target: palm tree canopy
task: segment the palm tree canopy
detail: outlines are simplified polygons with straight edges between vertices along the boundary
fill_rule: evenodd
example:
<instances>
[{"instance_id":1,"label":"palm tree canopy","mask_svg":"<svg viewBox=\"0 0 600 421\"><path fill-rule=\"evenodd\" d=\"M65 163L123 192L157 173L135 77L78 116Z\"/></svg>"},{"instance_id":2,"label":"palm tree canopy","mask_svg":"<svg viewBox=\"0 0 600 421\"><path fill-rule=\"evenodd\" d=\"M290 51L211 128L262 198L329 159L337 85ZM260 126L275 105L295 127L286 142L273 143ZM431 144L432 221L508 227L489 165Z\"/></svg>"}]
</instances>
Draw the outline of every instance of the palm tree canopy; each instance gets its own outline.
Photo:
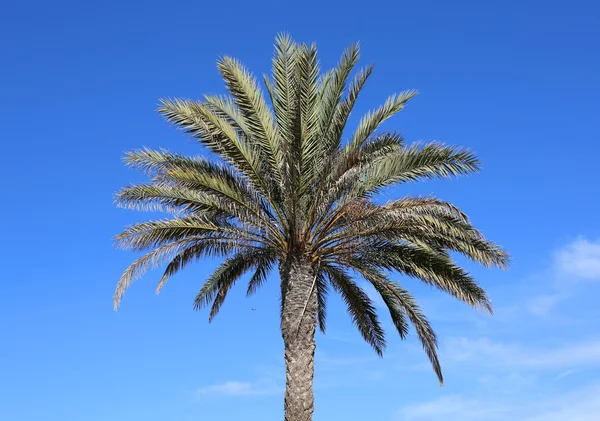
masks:
<instances>
[{"instance_id":1,"label":"palm tree canopy","mask_svg":"<svg viewBox=\"0 0 600 421\"><path fill-rule=\"evenodd\" d=\"M114 293L115 310L129 285L150 268L167 264L157 289L157 293L169 279L192 262L208 256L219 256L225 259L200 289L194 304L197 309L210 305L210 320L217 314L230 288L246 273L251 274L246 293L253 294L267 279L269 272L293 255L307 256L316 268L314 286L317 294L319 327L324 333L326 324L326 296L330 289L340 294L357 329L379 355L385 349L385 338L373 303L354 277L363 277L379 292L401 337L405 338L412 323L441 383L442 375L436 352L436 335L411 294L389 276L397 273L417 278L476 308L491 312L490 300L473 278L450 258L453 251L486 266L507 266L507 254L473 227L467 216L452 204L433 197L405 197L380 205L373 199L384 188L411 181L464 175L479 171L479 160L468 150L435 143L407 144L397 132L380 132L380 124L400 111L418 92L411 90L390 96L383 105L365 115L350 135L345 126L359 95L372 71L372 65L352 74L359 57L358 44L345 50L336 68L322 74L315 46L294 43L287 35L277 37L271 77L265 76L266 97L255 78L239 61L225 56L217 62L229 96L205 96L203 100L163 99L158 112L218 156L219 160L184 156L163 150L136 149L125 156L126 165L146 172L149 182L125 187L116 194L117 204L128 208L167 212L170 218L133 224L115 238L119 247L136 251L149 251L126 269Z\"/></svg>"}]
</instances>

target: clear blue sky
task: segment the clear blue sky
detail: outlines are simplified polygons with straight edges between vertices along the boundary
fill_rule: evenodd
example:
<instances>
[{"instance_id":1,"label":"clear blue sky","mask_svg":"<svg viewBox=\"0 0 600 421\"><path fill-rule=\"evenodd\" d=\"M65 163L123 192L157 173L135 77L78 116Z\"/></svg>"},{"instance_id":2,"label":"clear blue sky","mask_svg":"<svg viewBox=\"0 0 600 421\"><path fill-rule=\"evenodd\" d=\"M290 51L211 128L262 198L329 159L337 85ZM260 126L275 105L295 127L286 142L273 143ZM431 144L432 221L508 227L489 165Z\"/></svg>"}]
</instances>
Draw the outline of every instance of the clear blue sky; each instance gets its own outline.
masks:
<instances>
[{"instance_id":1,"label":"clear blue sky","mask_svg":"<svg viewBox=\"0 0 600 421\"><path fill-rule=\"evenodd\" d=\"M486 235L504 245L515 259L508 273L468 266L489 290L498 312L494 318L476 313L408 280L441 336L441 355L448 385L440 389L414 336L402 343L390 331L388 353L378 360L352 327L338 299L331 304L328 336L318 335L315 420L436 421L454 419L469 421L596 420L600 409L600 333L593 327L600 314L597 298L600 291L599 160L600 8L594 1L426 1L338 2L148 2L25 1L4 3L0 21L0 119L3 239L0 320L0 419L15 421L149 421L234 420L265 421L282 419L283 353L278 327L278 290L276 277L254 298L246 301L243 287L233 292L213 324L192 309L192 298L215 262L205 262L176 277L157 298L153 290L160 273L152 272L129 289L119 313L112 312L111 296L118 277L135 255L112 249L112 238L123 226L149 216L113 207L112 192L141 176L121 166L123 152L143 146L167 148L184 153L200 153L200 148L162 121L155 111L159 97L199 97L204 93L223 93L214 61L224 53L239 58L258 75L268 70L275 34L288 31L298 40L317 42L325 68L335 64L343 48L359 39L364 64L375 62L375 70L352 122L363 112L380 104L388 94L413 87L422 93L385 127L401 130L409 140L436 140L473 148L484 162L484 172L469 178L401 187L387 196L430 192L461 205Z\"/></svg>"}]
</instances>

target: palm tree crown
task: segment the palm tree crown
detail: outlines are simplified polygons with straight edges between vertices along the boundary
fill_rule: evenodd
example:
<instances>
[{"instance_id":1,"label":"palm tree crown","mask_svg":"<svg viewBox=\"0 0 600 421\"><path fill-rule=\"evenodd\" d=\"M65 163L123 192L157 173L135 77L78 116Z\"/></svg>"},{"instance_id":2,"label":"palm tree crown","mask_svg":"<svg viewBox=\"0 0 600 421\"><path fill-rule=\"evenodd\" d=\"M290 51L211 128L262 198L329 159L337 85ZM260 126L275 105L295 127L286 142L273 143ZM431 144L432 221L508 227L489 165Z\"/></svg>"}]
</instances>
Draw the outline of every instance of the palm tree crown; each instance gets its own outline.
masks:
<instances>
[{"instance_id":1,"label":"palm tree crown","mask_svg":"<svg viewBox=\"0 0 600 421\"><path fill-rule=\"evenodd\" d=\"M219 160L184 156L163 150L140 149L126 154L126 165L143 170L149 177L149 183L127 186L116 194L118 204L128 208L166 211L171 218L134 224L117 236L118 247L147 252L126 269L113 296L116 309L130 283L152 267L167 264L156 292L174 275L191 263L207 256L219 256L225 259L203 285L195 299L195 309L210 306L210 320L218 313L230 288L243 274L250 273L247 294L253 294L266 280L270 271L278 267L281 274L282 304L289 284L285 275L291 261L300 257L312 267L309 297L316 296L316 323L325 332L327 294L330 289L340 294L353 321L363 337L380 355L385 347L384 333L371 299L357 283L355 275L367 280L381 296L400 336L405 338L412 323L441 383L442 375L436 352L436 335L410 293L389 276L395 272L419 279L478 309L493 311L484 291L467 272L453 262L450 252L456 252L486 266L507 266L507 255L503 250L484 238L459 208L434 197L404 197L381 205L373 199L383 188L411 181L464 175L478 171L480 163L471 151L435 143L407 144L397 132L380 132L380 124L397 113L418 93L411 90L389 97L383 105L363 116L354 132L346 134L346 124L359 95L373 68L369 66L350 77L360 55L357 44L345 50L336 68L321 74L315 46L294 43L287 35L277 37L271 78L264 77L268 103L255 78L236 60L225 56L217 62L229 96L205 96L202 101L163 99L158 112L218 156ZM295 307L301 321L309 302Z\"/></svg>"}]
</instances>

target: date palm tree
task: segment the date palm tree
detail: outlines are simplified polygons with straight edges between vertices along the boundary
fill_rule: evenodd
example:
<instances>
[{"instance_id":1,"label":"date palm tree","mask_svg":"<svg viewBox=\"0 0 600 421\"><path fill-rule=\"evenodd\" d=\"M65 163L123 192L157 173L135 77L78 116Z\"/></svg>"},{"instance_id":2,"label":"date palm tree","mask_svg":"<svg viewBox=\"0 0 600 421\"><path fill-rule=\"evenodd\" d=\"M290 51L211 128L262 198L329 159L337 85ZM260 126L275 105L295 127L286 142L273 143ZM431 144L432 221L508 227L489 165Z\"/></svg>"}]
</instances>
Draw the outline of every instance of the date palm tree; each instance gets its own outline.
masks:
<instances>
[{"instance_id":1,"label":"date palm tree","mask_svg":"<svg viewBox=\"0 0 600 421\"><path fill-rule=\"evenodd\" d=\"M167 212L171 218L134 224L117 236L117 246L136 251L150 251L127 267L114 293L114 307L118 308L125 290L148 269L165 264L164 273L157 287L157 293L171 277L191 263L210 255L225 259L198 291L194 304L196 310L210 305L210 321L219 311L231 287L248 272L247 295L253 294L268 278L269 272L277 268L280 276L281 302L280 322L286 368L285 421L311 421L314 407L313 382L316 327L325 332L327 296L329 289L340 294L357 329L379 356L387 345L373 302L357 282L357 277L366 280L380 295L401 338L407 337L411 323L441 383L442 374L436 351L436 335L413 297L400 283L389 278L394 273L416 278L443 291L475 308L493 311L485 292L465 270L453 263L450 252L457 252L482 265L506 267L507 255L472 226L467 216L452 204L433 197L402 197L384 204L374 200L382 189L411 181L458 176L476 172L480 168L476 156L467 150L435 143L407 144L398 133L379 131L381 123L398 113L417 92L410 90L389 97L383 105L363 116L353 133L346 133L347 120L373 68L369 66L350 77L359 57L358 44L346 49L335 69L321 74L315 46L295 43L287 35L277 37L271 77L263 77L270 104L264 96L255 77L237 60L226 56L217 62L228 92L228 96L205 96L203 100L164 99L159 110L166 120L186 132L216 155L217 159L184 156L163 150L137 150L126 154L125 164L143 171L150 177L148 183L128 186L115 194L118 205L129 208Z\"/></svg>"}]
</instances>

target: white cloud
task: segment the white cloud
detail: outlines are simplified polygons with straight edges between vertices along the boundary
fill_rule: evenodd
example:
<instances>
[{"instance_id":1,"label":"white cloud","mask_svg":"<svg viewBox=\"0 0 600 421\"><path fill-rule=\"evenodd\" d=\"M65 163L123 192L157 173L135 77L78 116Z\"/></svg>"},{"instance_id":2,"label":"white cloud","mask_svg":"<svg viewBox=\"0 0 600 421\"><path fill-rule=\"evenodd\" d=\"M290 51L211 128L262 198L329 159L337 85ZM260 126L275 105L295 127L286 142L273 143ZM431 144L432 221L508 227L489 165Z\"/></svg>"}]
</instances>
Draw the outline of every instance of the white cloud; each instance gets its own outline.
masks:
<instances>
[{"instance_id":1,"label":"white cloud","mask_svg":"<svg viewBox=\"0 0 600 421\"><path fill-rule=\"evenodd\" d=\"M465 397L458 395L446 396L427 402L407 406L400 411L401 419L408 421L415 421L419 420L426 421L459 419L463 421L473 421L496 420L505 419L506 413L518 409L496 403L491 405L483 400Z\"/></svg>"},{"instance_id":2,"label":"white cloud","mask_svg":"<svg viewBox=\"0 0 600 421\"><path fill-rule=\"evenodd\" d=\"M561 294L556 293L554 294L550 294L542 295L535 297L528 302L527 307L529 311L533 314L541 317L549 315L551 312L563 297Z\"/></svg>"},{"instance_id":3,"label":"white cloud","mask_svg":"<svg viewBox=\"0 0 600 421\"><path fill-rule=\"evenodd\" d=\"M514 371L507 374L502 373L491 375L490 374L479 377L477 380L479 384L489 389L493 388L498 391L498 393L508 394L513 393L517 390L524 390L533 388L537 380L536 376L531 374L525 374L518 371Z\"/></svg>"},{"instance_id":4,"label":"white cloud","mask_svg":"<svg viewBox=\"0 0 600 421\"><path fill-rule=\"evenodd\" d=\"M444 348L444 359L467 363L472 366L475 362L482 365L531 369L565 369L593 365L600 365L600 340L582 342L555 348L527 348L520 345L494 342L487 338L473 339L463 337L448 340Z\"/></svg>"},{"instance_id":5,"label":"white cloud","mask_svg":"<svg viewBox=\"0 0 600 421\"><path fill-rule=\"evenodd\" d=\"M197 389L197 393L200 395L206 395L211 394L229 396L252 396L276 394L282 392L283 388L279 387L274 381L268 380L261 380L253 383L249 382L229 381L222 383L204 387Z\"/></svg>"},{"instance_id":6,"label":"white cloud","mask_svg":"<svg viewBox=\"0 0 600 421\"><path fill-rule=\"evenodd\" d=\"M397 414L397 421L443 421L454 419L465 421L559 421L569 420L586 421L600 420L600 383L596 382L600 361L600 335L588 336L591 332L588 320L592 321L597 309L588 305L568 306L568 302L597 287L581 281L600 281L600 243L580 238L555 251L550 265L532 281L504 296L520 310L510 322L491 325L489 330L480 330L480 337L472 330L457 334L465 337L448 338L441 344L440 355L448 380L448 389L441 390L437 398L404 406ZM568 323L554 323L558 320L564 321L565 314L556 314L557 305L568 312ZM523 310L543 318L523 317ZM462 327L456 323L452 328L456 332ZM593 382L584 387L586 379ZM584 321L577 318L584 314Z\"/></svg>"},{"instance_id":7,"label":"white cloud","mask_svg":"<svg viewBox=\"0 0 600 421\"><path fill-rule=\"evenodd\" d=\"M595 280L600 280L600 242L592 242L582 238L579 238L556 252L554 256L554 266L560 275L582 279Z\"/></svg>"},{"instance_id":8,"label":"white cloud","mask_svg":"<svg viewBox=\"0 0 600 421\"><path fill-rule=\"evenodd\" d=\"M376 361L378 361L378 357L368 354L365 356L331 356L325 352L317 350L315 359L316 363L323 367L344 366L355 366Z\"/></svg>"},{"instance_id":9,"label":"white cloud","mask_svg":"<svg viewBox=\"0 0 600 421\"><path fill-rule=\"evenodd\" d=\"M570 243L565 245L553 253L553 264L552 262L550 277L554 280L552 292L539 295L527 301L526 305L529 312L534 315L541 317L546 317L550 315L558 304L568 299L573 293L573 282L580 282L584 280L593 281L595 280L600 281L600 241L594 242L588 240L581 237Z\"/></svg>"},{"instance_id":10,"label":"white cloud","mask_svg":"<svg viewBox=\"0 0 600 421\"><path fill-rule=\"evenodd\" d=\"M445 421L449 419L459 419L463 421L502 421L509 419L516 421L563 421L567 420L588 421L597 421L600 410L600 385L596 384L563 394L535 400L523 399L517 395L511 400L499 399L490 395L485 398L468 397L461 395L444 396L430 401L405 406L399 412L399 419L406 421Z\"/></svg>"},{"instance_id":11,"label":"white cloud","mask_svg":"<svg viewBox=\"0 0 600 421\"><path fill-rule=\"evenodd\" d=\"M558 374L555 378L555 380L559 380L569 376L577 372L577 370L571 369L569 369Z\"/></svg>"},{"instance_id":12,"label":"white cloud","mask_svg":"<svg viewBox=\"0 0 600 421\"><path fill-rule=\"evenodd\" d=\"M600 396L600 385L593 386L571 392L563 396L553 398L537 405L537 414L531 416L525 419L525 421L563 421L567 420L588 421L597 421L600 413L600 399L597 398Z\"/></svg>"}]
</instances>

